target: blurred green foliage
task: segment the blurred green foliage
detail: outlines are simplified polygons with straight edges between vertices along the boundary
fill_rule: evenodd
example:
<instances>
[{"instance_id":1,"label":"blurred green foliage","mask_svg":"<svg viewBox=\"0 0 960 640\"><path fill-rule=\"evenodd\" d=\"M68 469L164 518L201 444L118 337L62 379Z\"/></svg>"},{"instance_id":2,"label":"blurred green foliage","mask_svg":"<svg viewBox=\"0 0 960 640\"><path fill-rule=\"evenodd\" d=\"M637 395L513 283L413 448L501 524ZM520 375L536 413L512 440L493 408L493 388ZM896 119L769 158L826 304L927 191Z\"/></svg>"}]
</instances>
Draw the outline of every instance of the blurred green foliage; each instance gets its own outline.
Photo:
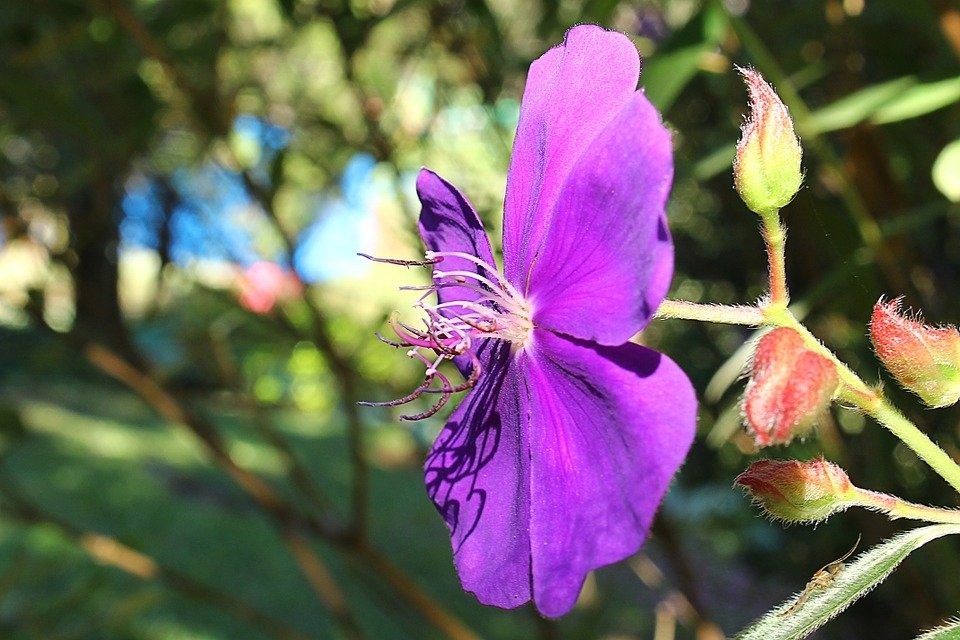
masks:
<instances>
[{"instance_id":1,"label":"blurred green foliage","mask_svg":"<svg viewBox=\"0 0 960 640\"><path fill-rule=\"evenodd\" d=\"M786 211L789 280L797 310L819 337L869 380L881 376L866 339L866 321L877 297L902 295L933 322L960 321L957 141L960 137L960 6L953 0L917 4L878 0L772 1L460 0L52 0L5 5L0 22L0 422L0 636L16 638L444 637L355 540L380 550L427 598L485 638L712 637L718 627L729 635L806 583L812 571L847 548L859 532L868 543L889 536L893 525L872 513L850 512L815 530L777 527L760 519L730 484L755 454L739 427L740 376L751 334L745 328L656 321L642 336L683 365L701 394L700 438L668 497L650 544L633 560L598 572L572 615L549 623L528 612L485 609L458 588L445 531L422 489L419 466L443 416L410 427L396 423L398 411L356 409L356 400L399 398L419 383L417 367L372 337L390 313L413 302L395 289L421 276L402 269L357 264L258 315L237 304L244 277L239 266L173 259L179 176L216 165L241 178L251 201L243 210L213 214L250 228L255 249L266 260L293 249L324 208L316 203L345 195L341 177L358 152L375 158L360 240L367 251L404 258L418 255L412 179L420 165L429 166L468 193L494 237L498 236L505 175L527 66L576 22L596 22L632 35L645 60L641 82L674 133L677 174L669 211L678 257L672 296L699 302L748 303L762 293L765 264L755 218L736 200L729 169L746 98L734 65L754 65L775 84L792 112L805 148L806 185ZM819 633L822 638L904 638L947 618L960 600L960 547L946 538L910 558L890 580ZM772 455L806 458L823 451L857 482L920 502L956 507L956 496L886 431L839 409L816 436ZM147 257L120 243L121 203L137 179L161 187L158 241ZM289 545L310 517L329 515L351 535L317 535L306 544L346 604L340 615ZM927 411L889 383L899 406L955 457L960 455L959 410ZM304 521L279 518L239 485L229 463L258 476ZM233 126L240 115L277 125L290 137L276 153ZM136 555L90 550L96 534L165 568L137 575ZM157 388L184 413L158 414ZM96 355L101 346L133 370Z\"/></svg>"}]
</instances>

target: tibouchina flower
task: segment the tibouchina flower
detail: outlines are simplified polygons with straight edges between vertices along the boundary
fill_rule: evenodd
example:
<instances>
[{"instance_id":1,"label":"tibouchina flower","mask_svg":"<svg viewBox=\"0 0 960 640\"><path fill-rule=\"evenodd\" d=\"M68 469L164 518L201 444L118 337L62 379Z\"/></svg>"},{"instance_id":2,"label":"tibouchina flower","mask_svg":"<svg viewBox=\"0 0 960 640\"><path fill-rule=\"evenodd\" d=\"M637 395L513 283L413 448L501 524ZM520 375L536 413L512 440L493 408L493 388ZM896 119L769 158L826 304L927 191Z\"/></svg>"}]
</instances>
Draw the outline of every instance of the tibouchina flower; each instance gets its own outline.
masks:
<instances>
[{"instance_id":1,"label":"tibouchina flower","mask_svg":"<svg viewBox=\"0 0 960 640\"><path fill-rule=\"evenodd\" d=\"M463 586L486 604L509 608L531 601L546 616L561 616L573 606L589 571L632 555L640 547L670 481L688 451L694 434L696 401L689 379L668 357L627 341L648 323L665 294L672 276L673 252L664 209L672 179L671 140L657 112L637 86L640 64L635 48L627 37L591 25L570 29L564 42L530 66L507 183L503 239L504 273L498 274L487 236L470 202L454 187L429 170L422 170L416 184L422 207L420 226L434 280L420 304L426 313L425 329L395 325L402 344L428 367L425 385L397 403L435 392L441 406L453 392L471 389L435 441L424 468L427 490L451 532L454 561ZM453 360L465 380L457 385L437 369L443 360Z\"/></svg>"}]
</instances>

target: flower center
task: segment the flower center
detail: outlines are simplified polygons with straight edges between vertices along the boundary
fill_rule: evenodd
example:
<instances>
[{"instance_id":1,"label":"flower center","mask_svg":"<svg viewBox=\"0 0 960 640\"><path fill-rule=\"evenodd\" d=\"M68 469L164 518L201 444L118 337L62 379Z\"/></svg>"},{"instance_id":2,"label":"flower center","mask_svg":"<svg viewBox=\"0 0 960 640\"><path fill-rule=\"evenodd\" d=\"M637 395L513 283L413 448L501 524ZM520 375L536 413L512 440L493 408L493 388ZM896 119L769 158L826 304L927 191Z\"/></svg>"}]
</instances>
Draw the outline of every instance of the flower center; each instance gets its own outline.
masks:
<instances>
[{"instance_id":1,"label":"flower center","mask_svg":"<svg viewBox=\"0 0 960 640\"><path fill-rule=\"evenodd\" d=\"M480 341L492 338L510 342L515 351L524 348L529 343L533 327L531 306L514 286L499 273L496 268L477 257L464 252L428 251L423 261L412 261L366 257L375 261L408 266L433 266L431 285L400 287L404 290L414 290L425 292L413 306L424 311L423 329L392 319L390 325L399 340L388 340L378 334L378 338L392 346L408 348L406 355L421 361L426 368L424 382L409 395L389 402L365 402L361 404L372 406L394 406L410 402L424 394L439 394L439 399L430 409L418 414L401 416L401 420L418 420L434 415L448 401L452 394L470 389L476 384L482 372L482 366L476 352ZM458 359L461 371L469 367L469 373L462 383L455 385L438 369L443 361ZM474 264L476 269L443 270L437 267L446 259L459 259ZM436 294L436 303L429 302Z\"/></svg>"}]
</instances>

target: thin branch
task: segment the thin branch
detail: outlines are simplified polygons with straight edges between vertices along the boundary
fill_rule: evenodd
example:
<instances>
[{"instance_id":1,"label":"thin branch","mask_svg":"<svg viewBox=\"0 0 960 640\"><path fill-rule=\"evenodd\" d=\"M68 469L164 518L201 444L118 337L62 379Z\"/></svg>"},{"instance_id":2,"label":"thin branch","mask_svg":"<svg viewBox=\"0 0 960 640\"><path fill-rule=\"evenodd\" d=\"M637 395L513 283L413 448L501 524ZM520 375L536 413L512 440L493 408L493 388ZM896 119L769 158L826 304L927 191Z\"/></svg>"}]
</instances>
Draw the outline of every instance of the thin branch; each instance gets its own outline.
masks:
<instances>
[{"instance_id":1,"label":"thin branch","mask_svg":"<svg viewBox=\"0 0 960 640\"><path fill-rule=\"evenodd\" d=\"M352 533L360 540L366 535L369 491L369 468L363 449L363 427L358 408L359 396L354 369L349 360L341 354L328 330L323 314L307 293L302 298L310 316L310 339L324 356L329 364L342 399L342 407L346 420L347 441L352 471L351 497L352 509ZM295 236L282 224L269 193L254 180L248 171L240 169L238 164L237 168L249 193L253 196L275 228L283 241L287 255L292 259L296 248ZM293 274L299 279L299 275L294 269ZM300 282L306 290L306 283Z\"/></svg>"},{"instance_id":2,"label":"thin branch","mask_svg":"<svg viewBox=\"0 0 960 640\"><path fill-rule=\"evenodd\" d=\"M48 524L57 527L62 534L83 550L96 562L111 566L145 581L156 580L189 597L209 604L279 640L307 640L307 636L291 627L286 623L273 618L238 598L210 587L174 569L165 566L141 551L132 548L109 536L82 530L58 516L49 513L30 503L15 489L11 478L7 477L0 485L0 491L6 499L4 512L30 524Z\"/></svg>"},{"instance_id":3,"label":"thin branch","mask_svg":"<svg viewBox=\"0 0 960 640\"><path fill-rule=\"evenodd\" d=\"M184 426L201 442L208 454L255 502L275 523L285 544L318 597L351 638L362 638L359 627L344 598L324 568L320 557L302 541L301 530L306 530L325 538L343 542L349 539L344 527L331 523L332 517L327 513L327 519L304 516L294 507L285 501L260 477L238 465L213 426L194 412L190 411L183 402L148 374L141 371L104 346L84 340L77 334L60 334L55 332L39 318L35 318L40 325L76 344L88 361L104 373L130 388L149 404L160 416L173 423Z\"/></svg>"},{"instance_id":4,"label":"thin branch","mask_svg":"<svg viewBox=\"0 0 960 640\"><path fill-rule=\"evenodd\" d=\"M209 332L212 347L218 367L225 382L237 392L243 405L251 415L250 422L260 436L277 451L284 459L286 470L297 489L319 509L324 512L334 510L333 502L314 481L309 471L300 460L291 446L275 427L263 405L254 398L250 389L245 387L235 360L230 349L229 338L230 329L218 322Z\"/></svg>"},{"instance_id":5,"label":"thin branch","mask_svg":"<svg viewBox=\"0 0 960 640\"><path fill-rule=\"evenodd\" d=\"M127 372L116 362L105 363L122 373L130 373L126 380L118 378L151 403L166 418L189 427L205 445L213 457L224 465L228 472L287 533L293 525L301 527L332 542L353 553L379 571L402 597L436 627L455 640L471 640L478 637L455 617L437 604L384 556L370 546L365 539L368 498L368 467L362 444L362 423L357 405L359 398L356 376L349 360L340 353L328 329L322 313L306 295L304 299L311 316L311 337L320 352L326 357L338 386L346 419L347 437L353 472L352 496L353 516L351 529L343 531L315 519L304 519L283 502L260 478L240 468L226 453L212 429L207 429L199 416L186 412L177 400L156 383L142 378L137 371ZM123 10L116 0L88 0L93 3L101 1L145 54L159 62L188 96L201 118L215 133L224 133L219 128L223 121L215 114L208 114L205 109L209 102L199 89L182 73L162 42L151 34L132 12ZM268 193L257 185L248 171L240 171L244 183L277 227L292 258L296 244L294 236L282 226Z\"/></svg>"},{"instance_id":6,"label":"thin branch","mask_svg":"<svg viewBox=\"0 0 960 640\"><path fill-rule=\"evenodd\" d=\"M300 531L305 531L327 540L364 561L380 574L403 598L429 622L452 640L473 640L478 637L455 616L436 603L408 577L396 567L382 554L337 521L302 515L257 476L237 465L227 451L213 427L185 406L176 396L146 374L138 370L104 347L85 342L75 334L59 334L38 319L40 325L60 337L74 342L97 368L129 387L166 419L186 427L199 439L207 451L275 523L286 545L322 601L339 621L344 622L353 618L338 606L346 602L344 598L328 600L329 590L320 586L323 579L316 569L322 562L312 549L305 548ZM313 557L310 564L301 564L301 559L308 551ZM352 624L347 622L345 629L351 637L358 637L350 631Z\"/></svg>"},{"instance_id":7,"label":"thin branch","mask_svg":"<svg viewBox=\"0 0 960 640\"><path fill-rule=\"evenodd\" d=\"M356 555L367 563L376 571L399 593L410 603L434 626L452 640L479 640L480 637L467 627L457 618L438 605L428 596L385 556L361 540L354 549Z\"/></svg>"}]
</instances>

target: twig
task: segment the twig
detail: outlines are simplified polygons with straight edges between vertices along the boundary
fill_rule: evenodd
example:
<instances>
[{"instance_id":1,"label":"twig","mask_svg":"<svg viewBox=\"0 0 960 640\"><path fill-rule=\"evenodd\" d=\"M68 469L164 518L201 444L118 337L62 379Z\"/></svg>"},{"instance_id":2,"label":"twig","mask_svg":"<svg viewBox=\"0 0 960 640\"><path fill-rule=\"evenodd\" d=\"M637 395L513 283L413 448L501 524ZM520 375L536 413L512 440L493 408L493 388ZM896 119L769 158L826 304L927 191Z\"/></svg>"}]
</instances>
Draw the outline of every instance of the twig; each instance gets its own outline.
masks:
<instances>
[{"instance_id":1,"label":"twig","mask_svg":"<svg viewBox=\"0 0 960 640\"><path fill-rule=\"evenodd\" d=\"M479 640L480 637L467 627L458 619L434 602L401 571L377 550L371 547L364 541L359 541L354 549L356 555L367 563L376 571L399 593L409 602L414 605L429 622L452 640Z\"/></svg>"},{"instance_id":2,"label":"twig","mask_svg":"<svg viewBox=\"0 0 960 640\"><path fill-rule=\"evenodd\" d=\"M85 531L57 516L42 510L22 497L11 478L6 477L0 485L0 491L6 499L4 512L30 524L50 524L58 528L62 534L82 549L95 561L114 567L143 580L157 580L187 596L210 604L280 640L307 640L307 636L291 627L287 623L277 620L235 597L212 588L174 569L165 566L141 551L132 548L107 535Z\"/></svg>"},{"instance_id":3,"label":"twig","mask_svg":"<svg viewBox=\"0 0 960 640\"><path fill-rule=\"evenodd\" d=\"M457 618L436 603L383 555L336 520L330 521L302 515L257 476L238 466L227 451L213 427L185 407L175 396L146 374L134 368L113 352L99 345L87 343L75 334L58 334L44 323L40 324L56 335L74 342L97 368L129 387L146 401L165 419L187 427L201 442L207 451L275 523L287 547L297 561L304 552L300 530L306 531L325 539L366 562L375 570L415 609L429 622L453 640L472 640L478 637ZM314 567L298 563L299 567L317 590L317 594L338 620L352 620L345 611L336 608L346 599L326 600L328 592L312 582L317 578ZM312 549L308 549L315 557L313 562L323 565ZM350 624L344 629L350 632Z\"/></svg>"},{"instance_id":4,"label":"twig","mask_svg":"<svg viewBox=\"0 0 960 640\"><path fill-rule=\"evenodd\" d=\"M250 390L245 387L230 349L229 340L230 327L224 325L222 321L218 321L209 332L216 361L226 384L234 388L239 395L244 407L250 412L252 425L263 439L281 454L284 460L287 472L297 489L319 509L324 512L333 510L333 502L313 480L309 471L301 462L292 448L274 426L263 406L252 395Z\"/></svg>"},{"instance_id":5,"label":"twig","mask_svg":"<svg viewBox=\"0 0 960 640\"><path fill-rule=\"evenodd\" d=\"M78 334L57 334L41 318L36 318L39 324L57 335L75 342L88 361L103 372L127 386L141 397L163 417L171 422L184 426L198 438L210 456L254 501L274 521L285 544L319 598L352 639L362 637L359 626L333 581L326 574L319 556L303 543L300 531L304 529L335 541L343 541L347 538L345 529L326 520L302 515L291 505L286 502L266 483L258 476L239 466L232 457L214 427L186 407L178 398L149 375L132 366L114 352L101 345L85 341Z\"/></svg>"}]
</instances>

